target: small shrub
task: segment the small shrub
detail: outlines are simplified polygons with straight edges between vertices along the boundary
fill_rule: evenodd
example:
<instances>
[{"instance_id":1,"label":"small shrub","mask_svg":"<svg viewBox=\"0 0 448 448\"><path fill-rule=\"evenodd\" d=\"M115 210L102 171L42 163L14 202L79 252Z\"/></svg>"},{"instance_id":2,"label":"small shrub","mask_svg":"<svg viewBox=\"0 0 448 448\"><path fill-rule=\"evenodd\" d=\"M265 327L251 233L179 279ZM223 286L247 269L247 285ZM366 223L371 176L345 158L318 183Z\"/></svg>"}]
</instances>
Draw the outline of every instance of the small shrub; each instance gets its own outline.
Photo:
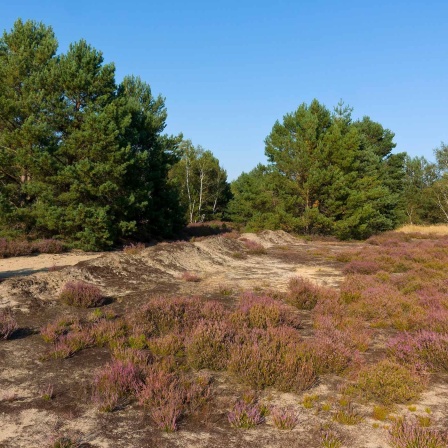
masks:
<instances>
[{"instance_id":1,"label":"small shrub","mask_svg":"<svg viewBox=\"0 0 448 448\"><path fill-rule=\"evenodd\" d=\"M247 239L245 238L241 238L240 241L242 241L246 249L248 254L257 255L263 255L267 253L266 249L263 245L252 240Z\"/></svg>"},{"instance_id":2,"label":"small shrub","mask_svg":"<svg viewBox=\"0 0 448 448\"><path fill-rule=\"evenodd\" d=\"M111 412L116 409L120 402L134 396L141 387L142 383L142 375L140 369L131 363L115 360L108 364L97 372L94 377L93 384L93 399L101 411L107 412Z\"/></svg>"},{"instance_id":3,"label":"small shrub","mask_svg":"<svg viewBox=\"0 0 448 448\"><path fill-rule=\"evenodd\" d=\"M299 318L292 308L278 301L266 296L259 296L252 293L246 293L241 296L240 301L236 310L230 317L233 323L238 327L243 327L267 329L269 327L276 327L284 325L299 328L300 324Z\"/></svg>"},{"instance_id":4,"label":"small shrub","mask_svg":"<svg viewBox=\"0 0 448 448\"><path fill-rule=\"evenodd\" d=\"M64 287L59 296L60 300L69 305L84 308L97 307L103 305L105 299L101 291L97 286L80 281L68 282Z\"/></svg>"},{"instance_id":5,"label":"small shrub","mask_svg":"<svg viewBox=\"0 0 448 448\"><path fill-rule=\"evenodd\" d=\"M297 425L299 421L299 417L297 413L293 408L287 407L274 407L270 413L272 420L276 428L283 430L290 430L294 429Z\"/></svg>"},{"instance_id":6,"label":"small shrub","mask_svg":"<svg viewBox=\"0 0 448 448\"><path fill-rule=\"evenodd\" d=\"M355 425L362 422L364 420L362 416L355 410L352 404L351 404L338 410L333 416L333 420L341 424L348 425Z\"/></svg>"},{"instance_id":7,"label":"small shrub","mask_svg":"<svg viewBox=\"0 0 448 448\"><path fill-rule=\"evenodd\" d=\"M208 401L210 394L210 379L204 376L191 380L181 373L171 373L166 371L159 365L153 365L148 370L145 383L138 392L138 399L140 404L149 409L151 418L158 428L170 433L177 429L178 421L184 414L193 412L198 408Z\"/></svg>"},{"instance_id":8,"label":"small shrub","mask_svg":"<svg viewBox=\"0 0 448 448\"><path fill-rule=\"evenodd\" d=\"M235 428L248 429L253 428L258 425L264 422L264 418L262 410L259 404L255 403L251 403L249 404L239 399L235 404L232 410L228 414L228 420L231 426Z\"/></svg>"},{"instance_id":9,"label":"small shrub","mask_svg":"<svg viewBox=\"0 0 448 448\"><path fill-rule=\"evenodd\" d=\"M63 242L53 239L42 239L31 244L34 250L40 253L57 254L64 252L66 248Z\"/></svg>"},{"instance_id":10,"label":"small shrub","mask_svg":"<svg viewBox=\"0 0 448 448\"><path fill-rule=\"evenodd\" d=\"M428 368L434 371L448 371L448 334L440 334L435 332L422 330L413 334L404 333L397 336L389 342L388 347L391 354L401 363L405 365L414 365L421 368Z\"/></svg>"},{"instance_id":11,"label":"small shrub","mask_svg":"<svg viewBox=\"0 0 448 448\"><path fill-rule=\"evenodd\" d=\"M81 330L72 332L59 336L50 352L50 356L56 359L64 359L68 358L72 356L76 353L86 348L90 347L94 345L94 338L86 328Z\"/></svg>"},{"instance_id":12,"label":"small shrub","mask_svg":"<svg viewBox=\"0 0 448 448\"><path fill-rule=\"evenodd\" d=\"M18 328L17 322L14 317L10 308L4 308L0 310L0 339L9 339Z\"/></svg>"},{"instance_id":13,"label":"small shrub","mask_svg":"<svg viewBox=\"0 0 448 448\"><path fill-rule=\"evenodd\" d=\"M319 400L319 396L316 394L312 394L314 395L305 395L303 398L302 405L303 403L304 408L309 409L313 408L315 403Z\"/></svg>"},{"instance_id":14,"label":"small shrub","mask_svg":"<svg viewBox=\"0 0 448 448\"><path fill-rule=\"evenodd\" d=\"M385 359L373 365L363 368L359 373L356 383L348 388L347 392L361 397L367 400L373 400L384 405L390 405L396 403L405 403L417 397L422 392L425 382L424 378L414 371L392 361Z\"/></svg>"},{"instance_id":15,"label":"small shrub","mask_svg":"<svg viewBox=\"0 0 448 448\"><path fill-rule=\"evenodd\" d=\"M136 255L142 252L145 248L146 247L144 243L138 242L140 243L130 243L130 244L123 247L123 251L125 254L132 255Z\"/></svg>"},{"instance_id":16,"label":"small shrub","mask_svg":"<svg viewBox=\"0 0 448 448\"><path fill-rule=\"evenodd\" d=\"M282 391L302 391L310 388L316 381L316 373L302 343L298 331L290 327L282 326L280 327L271 327L266 330L254 329L247 332L239 342L236 336L236 343L232 345L228 369L238 377L241 381L258 390L269 386L273 386Z\"/></svg>"},{"instance_id":17,"label":"small shrub","mask_svg":"<svg viewBox=\"0 0 448 448\"><path fill-rule=\"evenodd\" d=\"M390 412L390 407L386 406L374 406L372 413L372 417L376 420L382 421L386 420Z\"/></svg>"},{"instance_id":18,"label":"small shrub","mask_svg":"<svg viewBox=\"0 0 448 448\"><path fill-rule=\"evenodd\" d=\"M447 435L435 429L426 428L402 419L399 419L392 424L389 433L389 442L393 448L446 448L448 440Z\"/></svg>"},{"instance_id":19,"label":"small shrub","mask_svg":"<svg viewBox=\"0 0 448 448\"><path fill-rule=\"evenodd\" d=\"M374 261L370 261L354 260L349 263L344 267L343 272L346 274L355 274L370 275L375 273L380 270L380 266Z\"/></svg>"},{"instance_id":20,"label":"small shrub","mask_svg":"<svg viewBox=\"0 0 448 448\"><path fill-rule=\"evenodd\" d=\"M432 423L432 421L431 417L423 415L419 416L417 416L417 420L419 425L422 427L430 427Z\"/></svg>"},{"instance_id":21,"label":"small shrub","mask_svg":"<svg viewBox=\"0 0 448 448\"><path fill-rule=\"evenodd\" d=\"M49 401L53 399L54 397L54 388L52 384L48 384L47 386L42 389L41 394L41 398L46 401Z\"/></svg>"},{"instance_id":22,"label":"small shrub","mask_svg":"<svg viewBox=\"0 0 448 448\"><path fill-rule=\"evenodd\" d=\"M202 280L200 276L192 272L186 271L184 272L183 272L181 277L184 281L189 282L199 282Z\"/></svg>"},{"instance_id":23,"label":"small shrub","mask_svg":"<svg viewBox=\"0 0 448 448\"><path fill-rule=\"evenodd\" d=\"M321 447L324 448L338 448L342 447L343 442L341 438L334 430L330 429L326 429L322 431L321 436Z\"/></svg>"},{"instance_id":24,"label":"small shrub","mask_svg":"<svg viewBox=\"0 0 448 448\"><path fill-rule=\"evenodd\" d=\"M217 322L202 320L193 331L191 335L187 340L186 345L186 353L189 364L196 369L208 368L214 370L222 370L226 368L230 354L230 348L233 338L233 333L229 327L225 322Z\"/></svg>"},{"instance_id":25,"label":"small shrub","mask_svg":"<svg viewBox=\"0 0 448 448\"><path fill-rule=\"evenodd\" d=\"M289 290L286 296L285 300L290 304L300 309L310 310L314 308L318 302L319 296L319 287L308 280L300 277L294 277L289 280L288 287Z\"/></svg>"}]
</instances>

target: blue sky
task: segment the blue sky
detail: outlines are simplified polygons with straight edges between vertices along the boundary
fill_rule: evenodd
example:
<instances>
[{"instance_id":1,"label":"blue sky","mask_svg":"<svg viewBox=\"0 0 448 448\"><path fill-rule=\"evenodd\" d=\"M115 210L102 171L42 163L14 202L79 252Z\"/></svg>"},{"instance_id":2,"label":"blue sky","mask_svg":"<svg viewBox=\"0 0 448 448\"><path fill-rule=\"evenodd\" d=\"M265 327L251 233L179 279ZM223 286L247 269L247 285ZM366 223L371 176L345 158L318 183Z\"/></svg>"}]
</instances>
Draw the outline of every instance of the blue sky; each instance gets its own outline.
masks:
<instances>
[{"instance_id":1,"label":"blue sky","mask_svg":"<svg viewBox=\"0 0 448 448\"><path fill-rule=\"evenodd\" d=\"M432 150L448 137L448 2L435 0L422 1L380 0L375 2L327 0L295 0L159 1L80 0L76 1L16 0L0 5L0 28L10 30L17 18L38 20L53 27L60 44L59 51L64 53L69 43L83 38L104 53L105 62L115 62L117 82L127 74L139 75L151 85L152 91L165 97L168 111L167 133L182 133L194 143L212 151L227 171L231 179L265 161L264 141L276 120L315 98L331 109L341 98L354 109L354 118L367 115L395 133L396 150L433 159Z\"/></svg>"}]
</instances>

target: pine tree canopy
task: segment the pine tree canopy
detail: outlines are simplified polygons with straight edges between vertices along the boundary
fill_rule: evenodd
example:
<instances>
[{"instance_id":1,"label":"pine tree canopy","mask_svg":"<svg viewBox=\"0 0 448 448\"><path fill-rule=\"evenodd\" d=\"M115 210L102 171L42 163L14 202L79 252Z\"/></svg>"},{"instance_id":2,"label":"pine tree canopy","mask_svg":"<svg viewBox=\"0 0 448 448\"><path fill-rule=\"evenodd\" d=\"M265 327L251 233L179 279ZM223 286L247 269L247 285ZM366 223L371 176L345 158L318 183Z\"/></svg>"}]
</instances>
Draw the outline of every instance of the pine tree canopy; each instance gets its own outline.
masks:
<instances>
[{"instance_id":1,"label":"pine tree canopy","mask_svg":"<svg viewBox=\"0 0 448 448\"><path fill-rule=\"evenodd\" d=\"M178 159L178 148L181 138L163 135L167 115L163 97L153 97L150 87L138 77L128 76L119 84L115 83L115 65L104 63L103 55L84 40L71 44L66 54L56 55L58 45L52 29L40 23L18 20L10 32L5 32L0 40L0 228L4 233L63 238L80 247L94 249L109 247L123 237L140 237L169 236L182 225L183 219L176 190L168 184L168 171Z\"/></svg>"}]
</instances>

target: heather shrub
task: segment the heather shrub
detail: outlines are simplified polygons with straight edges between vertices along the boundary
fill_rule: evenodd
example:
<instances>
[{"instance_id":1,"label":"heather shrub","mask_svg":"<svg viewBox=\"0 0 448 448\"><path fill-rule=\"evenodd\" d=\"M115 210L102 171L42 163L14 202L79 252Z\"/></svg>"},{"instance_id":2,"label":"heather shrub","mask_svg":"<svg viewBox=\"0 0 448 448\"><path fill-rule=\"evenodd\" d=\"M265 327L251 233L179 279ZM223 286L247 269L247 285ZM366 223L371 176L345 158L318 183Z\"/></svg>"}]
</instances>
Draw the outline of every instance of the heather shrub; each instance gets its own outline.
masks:
<instances>
[{"instance_id":1,"label":"heather shrub","mask_svg":"<svg viewBox=\"0 0 448 448\"><path fill-rule=\"evenodd\" d=\"M67 334L70 330L73 323L76 327L80 323L75 319L64 317L56 319L54 322L51 322L44 326L40 329L40 333L43 340L48 343L55 343L62 335Z\"/></svg>"},{"instance_id":2,"label":"heather shrub","mask_svg":"<svg viewBox=\"0 0 448 448\"><path fill-rule=\"evenodd\" d=\"M93 400L103 412L111 412L117 408L119 404L124 402L131 397L135 396L142 386L142 373L140 369L132 363L115 360L111 362L96 372L93 381Z\"/></svg>"},{"instance_id":3,"label":"heather shrub","mask_svg":"<svg viewBox=\"0 0 448 448\"><path fill-rule=\"evenodd\" d=\"M184 281L189 282L199 282L202 280L201 277L193 272L187 271L186 271L182 273L181 277Z\"/></svg>"},{"instance_id":4,"label":"heather shrub","mask_svg":"<svg viewBox=\"0 0 448 448\"><path fill-rule=\"evenodd\" d=\"M405 403L417 398L424 388L426 380L415 371L387 359L385 359L372 365L362 368L355 383L347 389L347 393L357 396L366 400L372 400L384 405L390 405L396 403Z\"/></svg>"},{"instance_id":5,"label":"heather shrub","mask_svg":"<svg viewBox=\"0 0 448 448\"><path fill-rule=\"evenodd\" d=\"M104 304L105 298L100 290L97 286L80 281L66 283L59 296L59 299L68 305L85 308L96 307L100 306Z\"/></svg>"},{"instance_id":6,"label":"heather shrub","mask_svg":"<svg viewBox=\"0 0 448 448\"><path fill-rule=\"evenodd\" d=\"M412 334L404 333L399 335L389 341L388 348L390 352L395 358L399 362L404 365L412 365L422 368L428 368L434 371L448 371L448 334L442 334L430 331L423 330Z\"/></svg>"},{"instance_id":7,"label":"heather shrub","mask_svg":"<svg viewBox=\"0 0 448 448\"><path fill-rule=\"evenodd\" d=\"M288 303L300 309L310 310L314 308L316 305L320 296L321 288L308 280L300 277L293 277L289 280L288 287L288 292L285 299Z\"/></svg>"},{"instance_id":8,"label":"heather shrub","mask_svg":"<svg viewBox=\"0 0 448 448\"><path fill-rule=\"evenodd\" d=\"M64 252L66 248L63 242L53 239L43 239L32 243L33 249L38 252L41 253L56 254Z\"/></svg>"},{"instance_id":9,"label":"heather shrub","mask_svg":"<svg viewBox=\"0 0 448 448\"><path fill-rule=\"evenodd\" d=\"M206 368L214 370L222 370L226 368L230 353L230 348L233 338L233 332L225 322L210 321L202 320L194 330L186 342L186 351L188 363L194 368L199 369Z\"/></svg>"},{"instance_id":10,"label":"heather shrub","mask_svg":"<svg viewBox=\"0 0 448 448\"><path fill-rule=\"evenodd\" d=\"M172 332L182 333L193 328L202 317L202 312L203 304L198 298L175 298L159 297L149 300L133 317L132 325L137 325L145 330L148 335L154 336L158 336Z\"/></svg>"},{"instance_id":11,"label":"heather shrub","mask_svg":"<svg viewBox=\"0 0 448 448\"><path fill-rule=\"evenodd\" d=\"M373 274L379 271L380 269L379 265L374 261L353 260L344 267L343 272L346 274L357 274L368 275Z\"/></svg>"},{"instance_id":12,"label":"heather shrub","mask_svg":"<svg viewBox=\"0 0 448 448\"><path fill-rule=\"evenodd\" d=\"M95 345L102 346L115 344L117 340L118 341L125 339L128 331L126 322L122 319L109 320L107 319L102 319L97 322L90 328L90 332L95 341Z\"/></svg>"},{"instance_id":13,"label":"heather shrub","mask_svg":"<svg viewBox=\"0 0 448 448\"><path fill-rule=\"evenodd\" d=\"M90 347L94 345L94 339L87 328L79 331L70 332L67 334L63 334L59 336L55 342L53 347L50 352L50 356L57 359L63 359L68 358L72 356L76 353L82 350Z\"/></svg>"},{"instance_id":14,"label":"heather shrub","mask_svg":"<svg viewBox=\"0 0 448 448\"><path fill-rule=\"evenodd\" d=\"M228 368L233 373L245 383L256 389L262 389L269 386L273 386L283 391L301 391L309 388L316 382L316 375L311 361L306 353L298 331L290 327L271 327L266 330L256 329L247 332L243 338L232 346Z\"/></svg>"},{"instance_id":15,"label":"heather shrub","mask_svg":"<svg viewBox=\"0 0 448 448\"><path fill-rule=\"evenodd\" d=\"M324 429L321 434L321 447L324 448L341 448L343 444L343 440L342 439L334 430L330 429Z\"/></svg>"},{"instance_id":16,"label":"heather shrub","mask_svg":"<svg viewBox=\"0 0 448 448\"><path fill-rule=\"evenodd\" d=\"M228 314L224 306L219 302L213 300L209 300L204 302L201 311L202 315L206 320L221 321L225 320Z\"/></svg>"},{"instance_id":17,"label":"heather shrub","mask_svg":"<svg viewBox=\"0 0 448 448\"><path fill-rule=\"evenodd\" d=\"M329 331L328 328L316 331L313 338L307 342L313 364L315 369L318 374L331 373L339 374L351 366L360 364L361 359L358 351L341 331L333 328Z\"/></svg>"},{"instance_id":18,"label":"heather shrub","mask_svg":"<svg viewBox=\"0 0 448 448\"><path fill-rule=\"evenodd\" d=\"M159 365L152 365L147 371L145 382L138 392L138 399L140 404L149 410L150 416L158 428L170 432L177 430L178 422L183 415L193 412L207 402L210 397L210 379L206 376L200 376L197 378L188 378L185 373L177 372L167 372L164 368Z\"/></svg>"},{"instance_id":19,"label":"heather shrub","mask_svg":"<svg viewBox=\"0 0 448 448\"><path fill-rule=\"evenodd\" d=\"M120 361L124 363L130 363L135 365L142 369L149 364L152 360L151 353L147 350L128 347L124 345L118 345L113 347L111 351L113 359Z\"/></svg>"},{"instance_id":20,"label":"heather shrub","mask_svg":"<svg viewBox=\"0 0 448 448\"><path fill-rule=\"evenodd\" d=\"M265 420L262 407L257 403L247 403L239 399L235 404L232 409L228 414L228 420L231 426L235 428L246 429L254 428L256 426L264 422Z\"/></svg>"},{"instance_id":21,"label":"heather shrub","mask_svg":"<svg viewBox=\"0 0 448 448\"><path fill-rule=\"evenodd\" d=\"M252 293L246 293L241 296L239 305L235 311L230 316L231 321L238 327L260 328L265 329L269 327L276 327L282 325L287 325L298 328L300 325L298 317L291 308L269 297L258 296Z\"/></svg>"},{"instance_id":22,"label":"heather shrub","mask_svg":"<svg viewBox=\"0 0 448 448\"><path fill-rule=\"evenodd\" d=\"M438 430L419 426L418 424L407 421L403 419L398 419L392 423L389 432L389 442L393 448L446 448L448 441L447 434Z\"/></svg>"},{"instance_id":23,"label":"heather shrub","mask_svg":"<svg viewBox=\"0 0 448 448\"><path fill-rule=\"evenodd\" d=\"M4 308L0 310L0 339L7 339L11 337L13 333L17 330L18 326L17 322L14 317L10 308Z\"/></svg>"},{"instance_id":24,"label":"heather shrub","mask_svg":"<svg viewBox=\"0 0 448 448\"><path fill-rule=\"evenodd\" d=\"M252 240L245 238L240 238L240 240L243 244L246 249L247 249L247 253L254 255L262 255L267 253L265 247L261 244Z\"/></svg>"},{"instance_id":25,"label":"heather shrub","mask_svg":"<svg viewBox=\"0 0 448 448\"><path fill-rule=\"evenodd\" d=\"M293 408L289 407L275 407L271 409L270 415L272 419L274 426L279 429L284 430L290 430L294 429L297 425L299 421L299 417L297 412Z\"/></svg>"},{"instance_id":26,"label":"heather shrub","mask_svg":"<svg viewBox=\"0 0 448 448\"><path fill-rule=\"evenodd\" d=\"M148 340L148 346L151 352L154 356L158 358L170 356L179 357L184 355L184 341L182 335L173 332L173 333L166 334L158 337L154 337Z\"/></svg>"}]
</instances>

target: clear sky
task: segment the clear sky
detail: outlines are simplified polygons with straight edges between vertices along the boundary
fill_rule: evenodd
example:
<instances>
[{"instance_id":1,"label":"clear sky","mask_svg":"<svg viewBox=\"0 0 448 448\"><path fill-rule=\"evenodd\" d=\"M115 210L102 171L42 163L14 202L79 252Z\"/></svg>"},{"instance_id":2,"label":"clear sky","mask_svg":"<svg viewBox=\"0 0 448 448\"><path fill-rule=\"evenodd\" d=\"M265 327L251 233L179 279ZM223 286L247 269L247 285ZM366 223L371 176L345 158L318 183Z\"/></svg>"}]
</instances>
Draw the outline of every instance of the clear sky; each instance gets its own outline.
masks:
<instances>
[{"instance_id":1,"label":"clear sky","mask_svg":"<svg viewBox=\"0 0 448 448\"><path fill-rule=\"evenodd\" d=\"M448 0L393 0L385 1L295 0L157 1L73 0L3 0L0 4L0 28L10 30L17 18L38 20L53 27L60 44L59 51L65 52L69 43L84 38L93 46L104 53L105 62L115 62L117 82L128 74L138 75L151 85L152 91L165 97L168 111L167 133L177 134L181 132L195 144L211 150L220 161L231 179L265 161L264 141L276 120L315 98L331 109L341 98L354 109L354 118L367 115L395 133L396 150L433 159L432 150L443 141L448 142Z\"/></svg>"}]
</instances>

